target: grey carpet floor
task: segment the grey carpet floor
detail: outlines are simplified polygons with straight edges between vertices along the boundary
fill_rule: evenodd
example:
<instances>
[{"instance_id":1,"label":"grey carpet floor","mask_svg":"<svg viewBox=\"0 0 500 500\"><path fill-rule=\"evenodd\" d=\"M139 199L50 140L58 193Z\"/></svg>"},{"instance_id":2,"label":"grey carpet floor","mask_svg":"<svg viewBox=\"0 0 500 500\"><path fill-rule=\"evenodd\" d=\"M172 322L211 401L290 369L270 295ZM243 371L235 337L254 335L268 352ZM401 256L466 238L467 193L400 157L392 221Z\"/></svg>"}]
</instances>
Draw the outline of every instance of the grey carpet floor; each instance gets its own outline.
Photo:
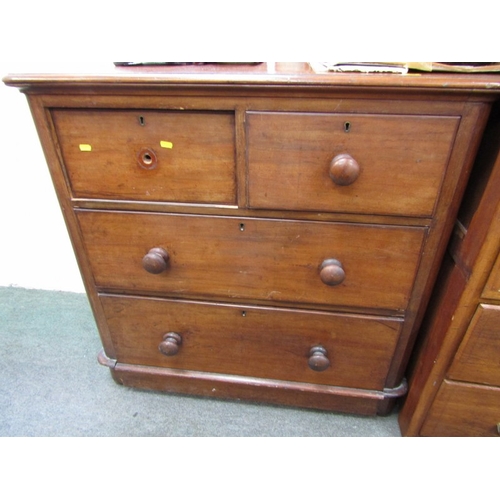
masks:
<instances>
[{"instance_id":1,"label":"grey carpet floor","mask_svg":"<svg viewBox=\"0 0 500 500\"><path fill-rule=\"evenodd\" d=\"M113 381L108 370L97 363L100 341L86 296L81 294L23 289L12 287L0 287L0 436L75 437L326 437L400 437L396 414L383 417L362 417L325 412L245 403L237 401L224 401L144 391L122 387Z\"/></svg>"}]
</instances>

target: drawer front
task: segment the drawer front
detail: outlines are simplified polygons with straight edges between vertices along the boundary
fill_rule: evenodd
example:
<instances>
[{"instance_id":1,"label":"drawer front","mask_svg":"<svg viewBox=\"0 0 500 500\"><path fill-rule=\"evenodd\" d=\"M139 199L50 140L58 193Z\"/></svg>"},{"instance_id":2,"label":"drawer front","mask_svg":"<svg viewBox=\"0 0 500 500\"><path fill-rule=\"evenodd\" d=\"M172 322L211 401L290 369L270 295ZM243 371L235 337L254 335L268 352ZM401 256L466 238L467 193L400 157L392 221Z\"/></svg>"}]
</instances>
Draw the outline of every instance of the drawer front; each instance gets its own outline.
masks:
<instances>
[{"instance_id":1,"label":"drawer front","mask_svg":"<svg viewBox=\"0 0 500 500\"><path fill-rule=\"evenodd\" d=\"M302 382L379 390L383 389L385 379L403 321L389 318L322 313L299 310L267 308L155 299L111 296L103 295L101 299L116 350L118 363L163 367ZM311 347L323 347L327 353L323 355L330 365L322 371L314 371L309 365ZM160 343L167 354L160 352Z\"/></svg>"},{"instance_id":2,"label":"drawer front","mask_svg":"<svg viewBox=\"0 0 500 500\"><path fill-rule=\"evenodd\" d=\"M448 376L452 379L498 386L500 387L500 306L480 304L470 324L466 334L452 364Z\"/></svg>"},{"instance_id":3,"label":"drawer front","mask_svg":"<svg viewBox=\"0 0 500 500\"><path fill-rule=\"evenodd\" d=\"M225 113L124 110L68 110L56 109L52 114L65 166L74 196L80 198L126 199L130 200L225 204L235 204L235 170L234 113Z\"/></svg>"},{"instance_id":4,"label":"drawer front","mask_svg":"<svg viewBox=\"0 0 500 500\"><path fill-rule=\"evenodd\" d=\"M459 122L459 117L335 114L276 113L247 113L248 149L249 203L252 208L303 210L417 216L428 216L432 215ZM338 182L352 182L347 185Z\"/></svg>"},{"instance_id":5,"label":"drawer front","mask_svg":"<svg viewBox=\"0 0 500 500\"><path fill-rule=\"evenodd\" d=\"M217 297L227 299L251 299L268 301L336 305L382 309L404 309L408 302L418 263L420 250L425 232L422 228L276 220L161 214L138 214L122 212L77 211L96 284L100 289L123 291L141 291L188 297ZM158 262L163 265L160 274L151 274L142 267L145 255L148 262ZM344 280L336 285L325 284L321 279L341 276L343 272ZM169 253L167 262L158 252L157 247ZM320 266L337 260L337 265Z\"/></svg>"},{"instance_id":6,"label":"drawer front","mask_svg":"<svg viewBox=\"0 0 500 500\"><path fill-rule=\"evenodd\" d=\"M500 422L500 388L496 388L484 386L445 381L442 384L421 432L421 436L464 436L491 437L499 435L498 426Z\"/></svg>"},{"instance_id":7,"label":"drawer front","mask_svg":"<svg viewBox=\"0 0 500 500\"><path fill-rule=\"evenodd\" d=\"M496 300L500 300L500 253L495 264L488 280L484 290L482 296L486 298Z\"/></svg>"}]
</instances>

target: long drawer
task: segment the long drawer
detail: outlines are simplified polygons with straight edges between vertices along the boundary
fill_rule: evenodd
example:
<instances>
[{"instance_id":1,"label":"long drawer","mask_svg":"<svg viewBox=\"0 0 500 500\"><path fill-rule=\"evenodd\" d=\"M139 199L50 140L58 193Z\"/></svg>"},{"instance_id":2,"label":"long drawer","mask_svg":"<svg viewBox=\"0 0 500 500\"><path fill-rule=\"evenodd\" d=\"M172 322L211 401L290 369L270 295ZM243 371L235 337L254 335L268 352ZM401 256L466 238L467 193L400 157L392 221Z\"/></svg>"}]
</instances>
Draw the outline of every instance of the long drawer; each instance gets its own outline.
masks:
<instances>
[{"instance_id":1,"label":"long drawer","mask_svg":"<svg viewBox=\"0 0 500 500\"><path fill-rule=\"evenodd\" d=\"M223 204L235 204L236 189L235 172L234 113L182 111L128 110L54 109L52 115L67 174L74 197L90 198Z\"/></svg>"},{"instance_id":2,"label":"long drawer","mask_svg":"<svg viewBox=\"0 0 500 500\"><path fill-rule=\"evenodd\" d=\"M247 119L249 203L251 207L293 210L314 210L336 212L420 216L432 216L460 119L456 116L370 115L360 114L300 113L278 113L248 112Z\"/></svg>"},{"instance_id":3,"label":"long drawer","mask_svg":"<svg viewBox=\"0 0 500 500\"><path fill-rule=\"evenodd\" d=\"M382 390L401 327L403 320L394 318L314 312L297 309L268 308L120 296L100 295L116 350L118 362L122 363L200 371L349 387Z\"/></svg>"},{"instance_id":4,"label":"long drawer","mask_svg":"<svg viewBox=\"0 0 500 500\"><path fill-rule=\"evenodd\" d=\"M380 309L404 310L409 300L426 229L415 227L386 226L223 217L95 211L78 210L77 214L96 284L102 290L161 293L183 297L205 297L235 300L248 299L263 301L346 306Z\"/></svg>"}]
</instances>

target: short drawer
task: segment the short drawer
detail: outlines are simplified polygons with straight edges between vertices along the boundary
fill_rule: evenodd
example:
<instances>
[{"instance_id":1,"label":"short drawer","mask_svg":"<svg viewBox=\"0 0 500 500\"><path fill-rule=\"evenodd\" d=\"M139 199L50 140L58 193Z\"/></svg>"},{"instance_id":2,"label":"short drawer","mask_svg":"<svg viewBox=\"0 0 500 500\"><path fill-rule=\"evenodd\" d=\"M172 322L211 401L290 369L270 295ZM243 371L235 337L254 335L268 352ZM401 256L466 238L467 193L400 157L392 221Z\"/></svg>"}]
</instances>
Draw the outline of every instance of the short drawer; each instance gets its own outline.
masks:
<instances>
[{"instance_id":1,"label":"short drawer","mask_svg":"<svg viewBox=\"0 0 500 500\"><path fill-rule=\"evenodd\" d=\"M500 306L480 304L471 322L450 369L448 375L452 379L498 386L500 388Z\"/></svg>"},{"instance_id":2,"label":"short drawer","mask_svg":"<svg viewBox=\"0 0 500 500\"><path fill-rule=\"evenodd\" d=\"M386 115L295 113L252 112L247 114L249 205L256 208L417 216L427 217L432 215L459 123L459 117Z\"/></svg>"},{"instance_id":3,"label":"short drawer","mask_svg":"<svg viewBox=\"0 0 500 500\"><path fill-rule=\"evenodd\" d=\"M444 380L441 386L428 416L421 430L421 436L447 437L452 436L491 437L499 435L500 415L500 388L454 382Z\"/></svg>"},{"instance_id":4,"label":"short drawer","mask_svg":"<svg viewBox=\"0 0 500 500\"><path fill-rule=\"evenodd\" d=\"M222 204L234 204L236 195L234 129L234 113L134 110L122 110L54 109L52 115L66 170L74 198L124 199L128 200Z\"/></svg>"},{"instance_id":5,"label":"short drawer","mask_svg":"<svg viewBox=\"0 0 500 500\"><path fill-rule=\"evenodd\" d=\"M292 381L382 390L403 320L381 317L346 315L299 310L216 304L157 299L100 295L119 363L171 368ZM310 363L317 368L312 370Z\"/></svg>"},{"instance_id":6,"label":"short drawer","mask_svg":"<svg viewBox=\"0 0 500 500\"><path fill-rule=\"evenodd\" d=\"M261 301L284 302L398 310L402 310L407 306L418 264L425 228L225 217L77 210L77 214L96 284L102 290L151 292L186 297L219 297L227 300L250 299Z\"/></svg>"}]
</instances>

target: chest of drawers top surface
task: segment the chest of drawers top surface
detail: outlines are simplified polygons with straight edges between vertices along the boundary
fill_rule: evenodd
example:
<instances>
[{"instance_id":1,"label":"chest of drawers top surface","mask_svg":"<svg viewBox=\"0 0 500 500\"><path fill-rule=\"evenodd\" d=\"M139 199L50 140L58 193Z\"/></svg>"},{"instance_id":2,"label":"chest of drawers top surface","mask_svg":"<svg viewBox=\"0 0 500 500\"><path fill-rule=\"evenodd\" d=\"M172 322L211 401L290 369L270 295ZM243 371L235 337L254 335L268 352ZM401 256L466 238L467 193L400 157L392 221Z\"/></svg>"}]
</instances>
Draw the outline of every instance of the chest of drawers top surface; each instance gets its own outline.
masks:
<instances>
[{"instance_id":1,"label":"chest of drawers top surface","mask_svg":"<svg viewBox=\"0 0 500 500\"><path fill-rule=\"evenodd\" d=\"M123 70L97 75L11 75L3 81L26 92L105 348L101 359L120 383L144 388L246 399L362 413L386 413L393 398L404 393L404 368L439 265L489 108L500 88L500 78L489 76L314 74L306 64L200 66Z\"/></svg>"},{"instance_id":2,"label":"chest of drawers top surface","mask_svg":"<svg viewBox=\"0 0 500 500\"><path fill-rule=\"evenodd\" d=\"M263 86L350 87L377 89L419 88L423 89L479 91L498 91L500 87L500 75L477 73L472 74L460 73L453 74L440 72L430 73L409 73L404 75L377 73L369 74L354 73L315 72L308 63L287 63L235 64L217 64L158 66L115 67L110 64L109 71L103 71L102 65L94 72L88 69L81 73L66 73L63 68L60 72L15 74L6 76L4 80L7 84L24 88L35 86L56 85L88 86L95 85L147 85L151 86L172 84L189 86L193 85L237 86L243 87L254 86Z\"/></svg>"}]
</instances>

